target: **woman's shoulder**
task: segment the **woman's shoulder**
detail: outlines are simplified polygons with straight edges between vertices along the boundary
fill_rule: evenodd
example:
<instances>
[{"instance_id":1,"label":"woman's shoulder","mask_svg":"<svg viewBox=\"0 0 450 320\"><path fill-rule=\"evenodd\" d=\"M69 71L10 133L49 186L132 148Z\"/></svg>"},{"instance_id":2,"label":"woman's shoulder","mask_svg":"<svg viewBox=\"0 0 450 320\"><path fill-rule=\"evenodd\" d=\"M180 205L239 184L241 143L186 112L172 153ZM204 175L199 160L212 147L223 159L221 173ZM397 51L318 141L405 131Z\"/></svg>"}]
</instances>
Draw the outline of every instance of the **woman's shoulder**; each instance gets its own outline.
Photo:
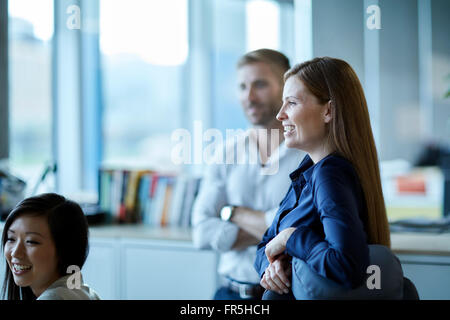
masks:
<instances>
[{"instance_id":1,"label":"woman's shoulder","mask_svg":"<svg viewBox=\"0 0 450 320\"><path fill-rule=\"evenodd\" d=\"M47 290L39 296L37 300L101 300L96 293L90 292L92 290L80 289L71 289L60 287L56 288L52 288Z\"/></svg>"},{"instance_id":2,"label":"woman's shoulder","mask_svg":"<svg viewBox=\"0 0 450 320\"><path fill-rule=\"evenodd\" d=\"M349 167L353 168L351 161L337 153L332 153L325 157L316 164L317 167L322 167L320 168L329 167Z\"/></svg>"},{"instance_id":3,"label":"woman's shoulder","mask_svg":"<svg viewBox=\"0 0 450 320\"><path fill-rule=\"evenodd\" d=\"M333 154L326 157L317 163L314 167L313 177L313 181L319 182L328 180L345 181L357 181L358 177L355 169L352 163L347 159L337 154Z\"/></svg>"},{"instance_id":4,"label":"woman's shoulder","mask_svg":"<svg viewBox=\"0 0 450 320\"><path fill-rule=\"evenodd\" d=\"M48 288L39 296L37 300L100 300L100 298L96 292L86 284L84 283L77 288L68 288L67 281L68 277L66 276L58 280Z\"/></svg>"},{"instance_id":5,"label":"woman's shoulder","mask_svg":"<svg viewBox=\"0 0 450 320\"><path fill-rule=\"evenodd\" d=\"M361 183L355 168L349 160L337 155L332 155L322 161L317 163L317 167L314 171L311 186L313 188L315 196L320 197L321 201L335 199L331 201L343 201L356 198L361 200L362 190Z\"/></svg>"}]
</instances>

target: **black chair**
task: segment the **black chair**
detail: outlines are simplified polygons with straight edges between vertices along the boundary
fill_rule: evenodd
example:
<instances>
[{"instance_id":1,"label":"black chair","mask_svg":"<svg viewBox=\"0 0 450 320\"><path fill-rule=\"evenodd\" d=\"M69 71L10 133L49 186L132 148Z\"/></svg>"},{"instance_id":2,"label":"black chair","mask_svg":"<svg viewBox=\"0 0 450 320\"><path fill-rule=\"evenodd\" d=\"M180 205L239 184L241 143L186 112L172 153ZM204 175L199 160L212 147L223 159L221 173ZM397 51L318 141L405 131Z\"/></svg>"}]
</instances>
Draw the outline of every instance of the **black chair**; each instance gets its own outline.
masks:
<instances>
[{"instance_id":1,"label":"black chair","mask_svg":"<svg viewBox=\"0 0 450 320\"><path fill-rule=\"evenodd\" d=\"M403 277L403 300L420 300L418 292L415 286L411 280L405 277Z\"/></svg>"}]
</instances>

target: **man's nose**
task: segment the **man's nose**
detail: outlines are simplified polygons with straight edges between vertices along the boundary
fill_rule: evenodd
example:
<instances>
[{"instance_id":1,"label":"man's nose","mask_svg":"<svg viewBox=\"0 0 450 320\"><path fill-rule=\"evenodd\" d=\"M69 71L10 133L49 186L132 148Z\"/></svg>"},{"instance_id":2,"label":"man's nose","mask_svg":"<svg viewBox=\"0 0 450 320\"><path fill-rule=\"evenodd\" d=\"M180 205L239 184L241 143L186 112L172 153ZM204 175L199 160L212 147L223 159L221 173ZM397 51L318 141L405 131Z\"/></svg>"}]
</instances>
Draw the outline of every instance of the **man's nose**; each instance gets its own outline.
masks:
<instances>
[{"instance_id":1,"label":"man's nose","mask_svg":"<svg viewBox=\"0 0 450 320\"><path fill-rule=\"evenodd\" d=\"M251 87L247 90L246 95L246 99L250 102L255 102L257 98L256 94L255 89L254 87Z\"/></svg>"}]
</instances>

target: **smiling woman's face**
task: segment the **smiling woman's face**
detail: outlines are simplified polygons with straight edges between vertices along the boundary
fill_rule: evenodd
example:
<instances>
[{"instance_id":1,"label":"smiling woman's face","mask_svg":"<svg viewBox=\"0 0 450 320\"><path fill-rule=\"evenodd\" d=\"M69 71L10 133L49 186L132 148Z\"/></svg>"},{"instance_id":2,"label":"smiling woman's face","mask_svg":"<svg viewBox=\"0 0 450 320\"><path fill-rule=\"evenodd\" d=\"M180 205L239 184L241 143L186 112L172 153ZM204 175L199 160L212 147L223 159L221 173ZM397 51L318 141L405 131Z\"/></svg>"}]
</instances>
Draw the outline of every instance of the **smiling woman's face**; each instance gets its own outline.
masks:
<instances>
[{"instance_id":1,"label":"smiling woman's face","mask_svg":"<svg viewBox=\"0 0 450 320\"><path fill-rule=\"evenodd\" d=\"M284 129L284 133L286 145L291 148L297 148L305 151L309 153L313 153L324 145L326 138L326 125L331 119L328 113L327 107L328 103L320 104L317 99L308 89L298 77L292 76L286 80L283 93L283 105L276 118L283 123Z\"/></svg>"},{"instance_id":2,"label":"smiling woman's face","mask_svg":"<svg viewBox=\"0 0 450 320\"><path fill-rule=\"evenodd\" d=\"M46 217L42 216L34 216L29 214L25 214L18 217L11 225L7 233L7 239L4 249L4 254L16 284L21 287L25 287L29 286L33 292L37 297L51 285L55 281L60 277L57 267L57 257L55 245L51 235Z\"/></svg>"}]
</instances>

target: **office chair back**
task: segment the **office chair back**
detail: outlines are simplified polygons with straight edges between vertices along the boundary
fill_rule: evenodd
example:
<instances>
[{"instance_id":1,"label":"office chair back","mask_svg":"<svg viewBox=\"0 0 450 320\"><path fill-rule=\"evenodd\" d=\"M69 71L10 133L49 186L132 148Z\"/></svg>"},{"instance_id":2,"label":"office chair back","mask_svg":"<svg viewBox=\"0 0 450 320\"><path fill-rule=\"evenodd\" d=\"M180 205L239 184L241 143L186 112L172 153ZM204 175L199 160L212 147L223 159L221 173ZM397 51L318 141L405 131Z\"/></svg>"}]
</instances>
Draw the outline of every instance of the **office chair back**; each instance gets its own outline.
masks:
<instances>
[{"instance_id":1,"label":"office chair back","mask_svg":"<svg viewBox=\"0 0 450 320\"><path fill-rule=\"evenodd\" d=\"M380 272L380 288L369 289L366 281L359 287L355 289L347 289L337 283L318 274L312 269L302 260L295 258L292 261L292 291L296 299L301 300L326 300L330 299L335 300L351 299L356 300L368 300L379 299L390 300L413 299L418 298L417 291L411 281L404 277L402 268L399 260L392 252L389 248L381 245L369 245L370 261L370 265L378 265ZM368 274L366 280L372 275Z\"/></svg>"}]
</instances>

